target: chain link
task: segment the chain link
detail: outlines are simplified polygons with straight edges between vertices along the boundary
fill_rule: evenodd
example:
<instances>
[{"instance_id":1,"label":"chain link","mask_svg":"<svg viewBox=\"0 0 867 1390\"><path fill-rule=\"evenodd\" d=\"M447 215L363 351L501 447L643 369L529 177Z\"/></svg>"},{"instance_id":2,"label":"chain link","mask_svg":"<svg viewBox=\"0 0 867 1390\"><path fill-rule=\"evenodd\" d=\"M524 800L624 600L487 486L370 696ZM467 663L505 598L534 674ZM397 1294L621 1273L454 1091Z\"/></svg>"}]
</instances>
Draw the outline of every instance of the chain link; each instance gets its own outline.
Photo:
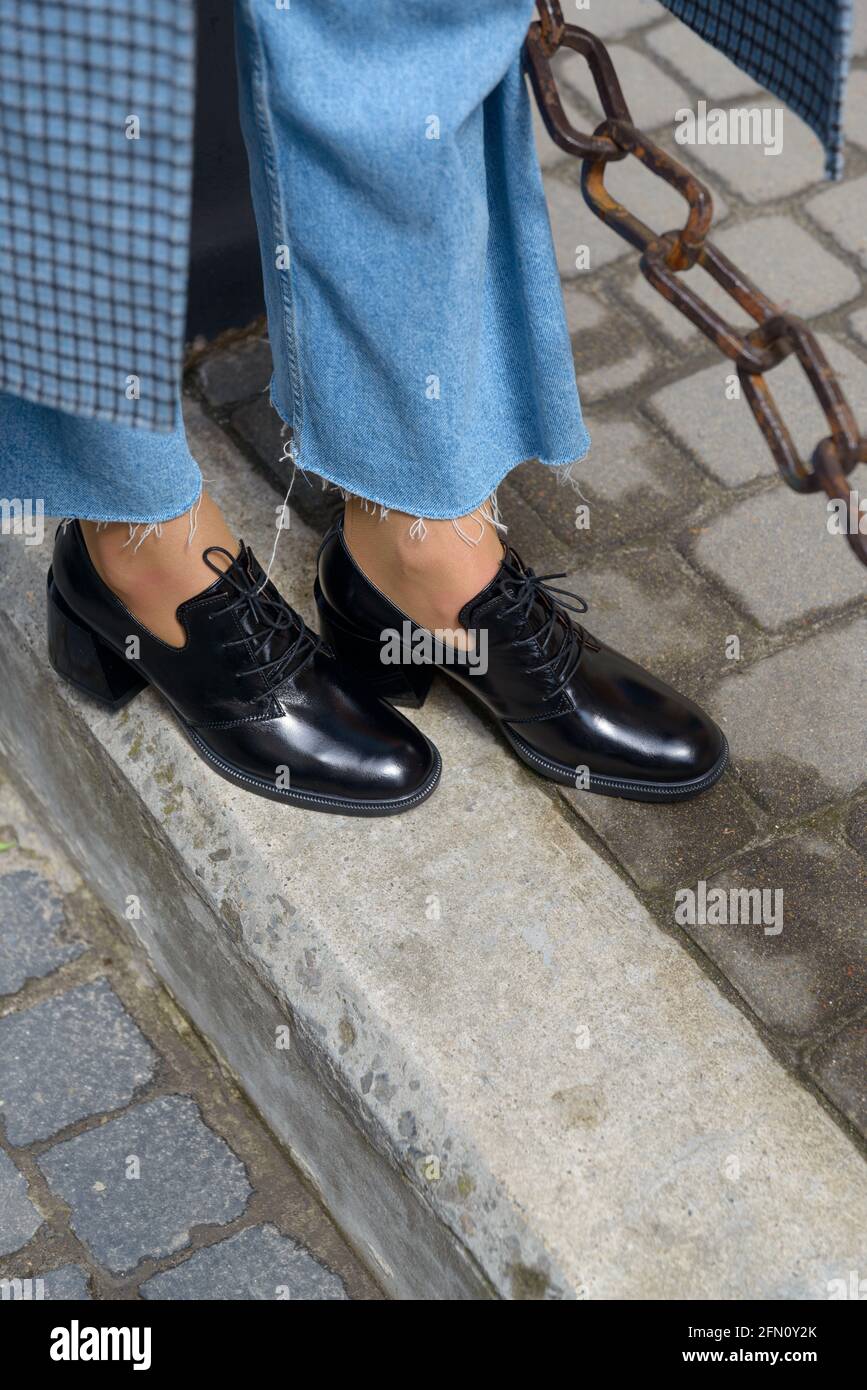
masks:
<instances>
[{"instance_id":1,"label":"chain link","mask_svg":"<svg viewBox=\"0 0 867 1390\"><path fill-rule=\"evenodd\" d=\"M735 365L741 386L783 479L794 490L806 494L820 490L846 506L846 536L859 560L867 566L867 535L861 534L858 498L846 479L859 462L867 462L867 445L838 380L813 332L802 320L768 299L707 237L713 218L712 195L703 183L634 125L606 46L590 32L564 22L559 0L536 0L539 19L530 25L525 46L525 64L547 132L559 146L582 161L582 193L593 212L641 252L640 268L652 286L710 339ZM612 197L605 184L606 165L630 155L677 191L688 206L684 227L658 234ZM789 356L796 356L826 418L830 433L817 444L808 464L802 460L764 376ZM575 129L565 115L550 62L557 49L569 49L586 58L606 117L590 136ZM746 333L731 325L685 283L679 272L700 265L732 300L758 325Z\"/></svg>"}]
</instances>

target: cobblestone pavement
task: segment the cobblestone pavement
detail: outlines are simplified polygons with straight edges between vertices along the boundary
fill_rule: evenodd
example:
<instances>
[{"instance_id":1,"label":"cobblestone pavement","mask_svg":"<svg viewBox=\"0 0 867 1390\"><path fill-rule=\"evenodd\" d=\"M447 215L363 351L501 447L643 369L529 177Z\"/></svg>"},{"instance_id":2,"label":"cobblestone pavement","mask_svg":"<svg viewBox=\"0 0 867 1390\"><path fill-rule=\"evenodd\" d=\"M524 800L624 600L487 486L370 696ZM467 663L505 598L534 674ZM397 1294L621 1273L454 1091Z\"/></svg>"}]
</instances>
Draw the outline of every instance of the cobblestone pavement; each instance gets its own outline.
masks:
<instances>
[{"instance_id":1,"label":"cobblestone pavement","mask_svg":"<svg viewBox=\"0 0 867 1390\"><path fill-rule=\"evenodd\" d=\"M25 1297L53 1299L298 1300L371 1299L381 1295L288 1160L149 970L144 955L116 930L67 864L53 849L7 784L0 783L0 1300Z\"/></svg>"},{"instance_id":2,"label":"cobblestone pavement","mask_svg":"<svg viewBox=\"0 0 867 1390\"><path fill-rule=\"evenodd\" d=\"M730 735L735 768L711 793L684 805L653 807L562 790L576 833L588 837L632 880L664 931L675 934L749 1014L772 1049L854 1134L867 1134L867 991L865 987L865 862L866 848L863 573L842 536L829 534L824 495L796 496L781 483L745 402L725 398L729 363L642 280L633 251L585 209L577 164L548 142L540 128L540 150L579 380L593 440L590 458L575 471L581 498L538 464L523 465L500 488L500 504L513 541L539 571L563 568L591 605L590 628L707 704ZM715 194L719 244L773 297L808 319L819 332L863 422L867 415L867 1L858 0L844 182L824 183L819 142L787 112L782 155L768 158L756 147L677 146L673 139L674 111L706 99L709 107L767 101L750 81L651 0L594 1L581 21L608 41L635 119L709 182ZM242 340L224 344L195 362L187 383L255 464L285 482L281 428L264 395L271 363L259 324ZM704 880L715 886L784 890L784 929L775 936L756 926L681 926L674 920L675 892ZM657 229L681 225L684 205L667 187L628 161L610 168L611 190ZM774 373L773 385L802 449L818 440L823 422L789 362ZM574 119L586 130L599 118L581 62L572 56L560 65ZM312 525L324 526L336 508L335 495L298 478L290 502ZM698 289L731 317L731 307L700 270ZM575 270L577 246L589 247L590 270ZM577 529L578 505L589 504L590 529Z\"/></svg>"}]
</instances>

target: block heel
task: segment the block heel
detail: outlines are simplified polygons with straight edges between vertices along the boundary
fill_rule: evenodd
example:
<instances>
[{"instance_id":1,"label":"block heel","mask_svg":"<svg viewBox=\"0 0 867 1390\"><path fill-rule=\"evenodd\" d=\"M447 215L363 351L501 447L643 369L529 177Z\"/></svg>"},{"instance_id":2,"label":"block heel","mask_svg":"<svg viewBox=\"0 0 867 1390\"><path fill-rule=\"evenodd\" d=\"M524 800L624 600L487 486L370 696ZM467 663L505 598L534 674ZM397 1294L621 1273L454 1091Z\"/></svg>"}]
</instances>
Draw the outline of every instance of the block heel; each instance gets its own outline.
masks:
<instances>
[{"instance_id":1,"label":"block heel","mask_svg":"<svg viewBox=\"0 0 867 1390\"><path fill-rule=\"evenodd\" d=\"M53 574L49 569L47 592L47 616L48 650L50 664L59 675L83 692L114 710L120 710L148 684L128 661L118 655L68 607L54 583Z\"/></svg>"},{"instance_id":2,"label":"block heel","mask_svg":"<svg viewBox=\"0 0 867 1390\"><path fill-rule=\"evenodd\" d=\"M313 587L319 616L320 633L341 663L363 678L371 691L395 706L418 709L423 706L434 678L435 668L432 664L418 664L409 660L397 664L383 663L382 658L382 644L378 638L367 638L350 628L334 611L324 598L317 578Z\"/></svg>"}]
</instances>

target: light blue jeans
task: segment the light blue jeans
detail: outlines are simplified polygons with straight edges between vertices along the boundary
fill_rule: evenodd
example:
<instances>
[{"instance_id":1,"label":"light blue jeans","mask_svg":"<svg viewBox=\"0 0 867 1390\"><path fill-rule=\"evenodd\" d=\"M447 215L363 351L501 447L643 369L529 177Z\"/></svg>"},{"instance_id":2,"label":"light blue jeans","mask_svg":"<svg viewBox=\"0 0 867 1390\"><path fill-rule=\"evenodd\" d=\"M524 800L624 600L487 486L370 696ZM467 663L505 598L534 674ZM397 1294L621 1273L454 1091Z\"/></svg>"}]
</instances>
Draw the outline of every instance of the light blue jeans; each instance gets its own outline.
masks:
<instances>
[{"instance_id":1,"label":"light blue jeans","mask_svg":"<svg viewBox=\"0 0 867 1390\"><path fill-rule=\"evenodd\" d=\"M533 10L531 0L351 0L278 8L273 0L236 0L237 47L243 124L259 231L273 360L272 402L292 431L296 463L347 491L416 516L447 519L468 513L487 499L510 469L530 457L557 467L581 459L588 449L519 53ZM202 483L180 426L169 436L71 417L0 394L0 496L42 496L46 513L152 523L182 514L193 503Z\"/></svg>"}]
</instances>

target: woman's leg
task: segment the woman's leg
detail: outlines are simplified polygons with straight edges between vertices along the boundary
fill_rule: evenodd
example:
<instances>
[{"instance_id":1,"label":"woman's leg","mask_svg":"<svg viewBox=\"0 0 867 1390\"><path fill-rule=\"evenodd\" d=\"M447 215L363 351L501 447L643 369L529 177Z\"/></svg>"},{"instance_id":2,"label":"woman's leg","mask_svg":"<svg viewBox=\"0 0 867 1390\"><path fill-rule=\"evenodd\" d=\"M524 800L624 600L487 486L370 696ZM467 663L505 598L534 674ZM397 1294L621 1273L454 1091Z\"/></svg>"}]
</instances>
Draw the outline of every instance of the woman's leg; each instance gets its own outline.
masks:
<instances>
[{"instance_id":1,"label":"woman's leg","mask_svg":"<svg viewBox=\"0 0 867 1390\"><path fill-rule=\"evenodd\" d=\"M123 522L99 523L82 520L81 525L90 557L103 582L117 595L143 626L170 645L181 647L187 638L175 615L179 606L214 583L214 572L204 563L203 554L209 547L218 547L232 555L238 555L238 543L216 503L204 491L191 511L161 524L158 530Z\"/></svg>"},{"instance_id":2,"label":"woman's leg","mask_svg":"<svg viewBox=\"0 0 867 1390\"><path fill-rule=\"evenodd\" d=\"M588 451L520 60L522 42L533 11L532 0L379 0L366 6L350 0L280 10L269 0L236 0L242 117L260 238L274 368L271 399L292 430L297 465L384 507L428 520L460 518L485 503L509 469L534 456L553 465L573 463Z\"/></svg>"},{"instance_id":3,"label":"woman's leg","mask_svg":"<svg viewBox=\"0 0 867 1390\"><path fill-rule=\"evenodd\" d=\"M238 545L216 504L202 491L201 471L189 451L178 404L176 429L167 434L78 417L0 392L0 494L37 501L44 515L79 518L89 554L102 579L144 625L166 642L182 646L185 636L175 617L178 606L213 582L214 575L201 560L204 548L217 545L236 554Z\"/></svg>"},{"instance_id":4,"label":"woman's leg","mask_svg":"<svg viewBox=\"0 0 867 1390\"><path fill-rule=\"evenodd\" d=\"M555 781L648 800L674 800L706 789L726 765L726 739L703 711L572 622L585 605L544 582L499 540L489 501L503 475L529 457L553 466L574 463L588 450L519 53L533 8L528 0L382 0L366 8L351 0L284 10L265 0L237 0L242 109L260 237L275 371L271 399L292 430L296 462L339 486L347 497L345 516L320 549L316 591L322 629L342 661L385 697L423 701L436 664L487 708L522 761Z\"/></svg>"},{"instance_id":5,"label":"woman's leg","mask_svg":"<svg viewBox=\"0 0 867 1390\"><path fill-rule=\"evenodd\" d=\"M503 546L489 505L457 520L421 522L402 512L389 512L356 498L349 498L345 507L344 532L351 552L368 578L414 621L429 629L460 630L460 608L494 578L502 562Z\"/></svg>"},{"instance_id":6,"label":"woman's leg","mask_svg":"<svg viewBox=\"0 0 867 1390\"><path fill-rule=\"evenodd\" d=\"M201 495L202 475L188 448L178 400L174 430L164 433L77 416L0 392L0 487L4 495L40 499L47 516L78 516L99 522L124 520L145 526L159 524L190 511Z\"/></svg>"},{"instance_id":7,"label":"woman's leg","mask_svg":"<svg viewBox=\"0 0 867 1390\"><path fill-rule=\"evenodd\" d=\"M70 416L8 397L0 398L0 490L43 513L66 515L55 536L47 596L48 652L55 671L86 694L117 710L150 684L170 705L195 751L220 775L248 791L305 808L360 815L386 815L414 807L435 789L440 769L438 753L423 735L340 667L270 582L249 549L237 543L215 503L202 490L200 473L187 448L182 423L166 436Z\"/></svg>"}]
</instances>

